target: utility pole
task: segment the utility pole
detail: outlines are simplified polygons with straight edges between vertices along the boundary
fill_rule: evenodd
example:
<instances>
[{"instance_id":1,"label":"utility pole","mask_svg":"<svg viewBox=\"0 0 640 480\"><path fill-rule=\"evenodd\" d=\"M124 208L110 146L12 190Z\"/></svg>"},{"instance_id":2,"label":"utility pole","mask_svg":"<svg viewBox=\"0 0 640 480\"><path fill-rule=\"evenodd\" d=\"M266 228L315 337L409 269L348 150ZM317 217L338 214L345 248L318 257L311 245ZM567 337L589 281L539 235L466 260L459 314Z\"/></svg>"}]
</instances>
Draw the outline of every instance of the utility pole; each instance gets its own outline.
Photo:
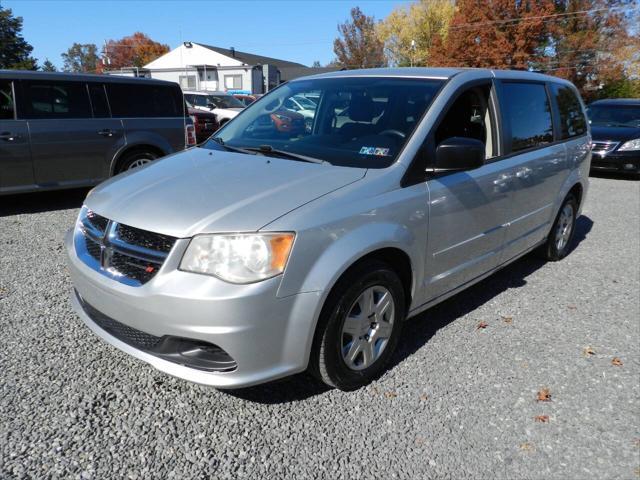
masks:
<instances>
[{"instance_id":1,"label":"utility pole","mask_svg":"<svg viewBox=\"0 0 640 480\"><path fill-rule=\"evenodd\" d=\"M414 56L416 45L416 44L415 40L411 40L411 50L410 63L411 67L413 67L414 61Z\"/></svg>"}]
</instances>

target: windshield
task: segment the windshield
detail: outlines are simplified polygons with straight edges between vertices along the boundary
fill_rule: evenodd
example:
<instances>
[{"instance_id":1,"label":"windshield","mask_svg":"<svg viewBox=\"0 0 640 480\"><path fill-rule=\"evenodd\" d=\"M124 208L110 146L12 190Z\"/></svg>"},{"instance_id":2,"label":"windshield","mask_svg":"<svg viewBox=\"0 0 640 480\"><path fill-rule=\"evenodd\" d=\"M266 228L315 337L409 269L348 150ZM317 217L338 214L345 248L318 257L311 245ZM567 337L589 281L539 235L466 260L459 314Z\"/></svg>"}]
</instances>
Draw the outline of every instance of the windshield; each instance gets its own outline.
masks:
<instances>
[{"instance_id":1,"label":"windshield","mask_svg":"<svg viewBox=\"0 0 640 480\"><path fill-rule=\"evenodd\" d=\"M200 107L209 107L209 104L213 104L217 108L245 108L244 104L234 97L230 95L218 94L210 94L206 95L198 94L185 94L184 97L192 105Z\"/></svg>"},{"instance_id":2,"label":"windshield","mask_svg":"<svg viewBox=\"0 0 640 480\"><path fill-rule=\"evenodd\" d=\"M630 105L592 105L587 110L590 121L592 125L603 126L638 127L640 127L640 106Z\"/></svg>"},{"instance_id":3,"label":"windshield","mask_svg":"<svg viewBox=\"0 0 640 480\"><path fill-rule=\"evenodd\" d=\"M246 106L236 98L230 95L208 95L207 98L208 102L212 103L218 108L243 108Z\"/></svg>"},{"instance_id":4,"label":"windshield","mask_svg":"<svg viewBox=\"0 0 640 480\"><path fill-rule=\"evenodd\" d=\"M225 146L237 148L250 148L286 152L325 161L335 165L368 168L385 168L393 163L444 82L440 80L413 79L386 77L342 77L293 81L278 88L249 106L245 111L217 133L204 147L212 149L221 149ZM313 108L298 110L290 106L292 102L300 104L300 98L314 104Z\"/></svg>"}]
</instances>

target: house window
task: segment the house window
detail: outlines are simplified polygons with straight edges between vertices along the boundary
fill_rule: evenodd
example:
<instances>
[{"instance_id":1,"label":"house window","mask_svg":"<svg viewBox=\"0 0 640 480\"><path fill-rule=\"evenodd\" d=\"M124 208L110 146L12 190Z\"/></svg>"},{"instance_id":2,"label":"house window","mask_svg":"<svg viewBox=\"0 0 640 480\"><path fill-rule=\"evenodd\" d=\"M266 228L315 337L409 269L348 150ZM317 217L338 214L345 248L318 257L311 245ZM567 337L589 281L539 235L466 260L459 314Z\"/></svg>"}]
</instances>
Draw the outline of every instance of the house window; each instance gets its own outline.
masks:
<instances>
[{"instance_id":1,"label":"house window","mask_svg":"<svg viewBox=\"0 0 640 480\"><path fill-rule=\"evenodd\" d=\"M196 76L194 75L183 75L179 76L179 83L182 88L193 89L197 88L196 87Z\"/></svg>"},{"instance_id":2,"label":"house window","mask_svg":"<svg viewBox=\"0 0 640 480\"><path fill-rule=\"evenodd\" d=\"M242 76L243 75L240 74L236 75L226 75L225 78L225 88L229 90L242 89Z\"/></svg>"}]
</instances>

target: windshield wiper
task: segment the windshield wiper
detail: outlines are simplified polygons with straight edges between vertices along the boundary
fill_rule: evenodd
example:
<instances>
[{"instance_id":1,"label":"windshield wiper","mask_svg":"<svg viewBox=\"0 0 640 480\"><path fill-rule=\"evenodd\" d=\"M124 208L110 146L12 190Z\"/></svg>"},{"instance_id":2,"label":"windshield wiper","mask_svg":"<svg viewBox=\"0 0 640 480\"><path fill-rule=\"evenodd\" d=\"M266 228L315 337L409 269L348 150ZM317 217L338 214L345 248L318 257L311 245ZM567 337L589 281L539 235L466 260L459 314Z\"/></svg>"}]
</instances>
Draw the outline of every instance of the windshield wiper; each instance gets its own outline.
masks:
<instances>
[{"instance_id":1,"label":"windshield wiper","mask_svg":"<svg viewBox=\"0 0 640 480\"><path fill-rule=\"evenodd\" d=\"M249 149L236 147L228 145L220 138L219 137L215 137L210 140L212 140L220 145L224 148L230 151L247 154L253 155L257 155L257 152L253 151Z\"/></svg>"},{"instance_id":2,"label":"windshield wiper","mask_svg":"<svg viewBox=\"0 0 640 480\"><path fill-rule=\"evenodd\" d=\"M318 164L327 164L330 162L316 158L298 154L283 150L274 149L271 145L261 145L258 147L242 147L242 149L247 151L254 152L265 155L270 155L278 157L282 157Z\"/></svg>"}]
</instances>

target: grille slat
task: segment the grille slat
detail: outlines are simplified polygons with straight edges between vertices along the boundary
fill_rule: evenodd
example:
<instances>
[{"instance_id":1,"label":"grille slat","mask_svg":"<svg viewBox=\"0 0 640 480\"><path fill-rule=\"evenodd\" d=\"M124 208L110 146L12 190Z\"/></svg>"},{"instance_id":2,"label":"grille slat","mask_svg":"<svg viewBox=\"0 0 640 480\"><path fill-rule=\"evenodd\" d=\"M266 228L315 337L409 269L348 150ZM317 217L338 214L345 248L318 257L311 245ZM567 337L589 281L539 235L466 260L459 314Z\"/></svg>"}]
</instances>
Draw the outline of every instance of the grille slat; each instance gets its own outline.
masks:
<instances>
[{"instance_id":1,"label":"grille slat","mask_svg":"<svg viewBox=\"0 0 640 480\"><path fill-rule=\"evenodd\" d=\"M86 208L80 219L81 225L77 231L82 237L80 243L85 251L85 262L105 275L123 283L136 286L143 285L153 278L162 266L177 239L173 237L144 230L114 222ZM97 261L98 267L92 264L93 260Z\"/></svg>"},{"instance_id":2,"label":"grille slat","mask_svg":"<svg viewBox=\"0 0 640 480\"><path fill-rule=\"evenodd\" d=\"M597 154L604 155L611 152L617 147L619 142L613 141L592 141L592 151Z\"/></svg>"}]
</instances>

